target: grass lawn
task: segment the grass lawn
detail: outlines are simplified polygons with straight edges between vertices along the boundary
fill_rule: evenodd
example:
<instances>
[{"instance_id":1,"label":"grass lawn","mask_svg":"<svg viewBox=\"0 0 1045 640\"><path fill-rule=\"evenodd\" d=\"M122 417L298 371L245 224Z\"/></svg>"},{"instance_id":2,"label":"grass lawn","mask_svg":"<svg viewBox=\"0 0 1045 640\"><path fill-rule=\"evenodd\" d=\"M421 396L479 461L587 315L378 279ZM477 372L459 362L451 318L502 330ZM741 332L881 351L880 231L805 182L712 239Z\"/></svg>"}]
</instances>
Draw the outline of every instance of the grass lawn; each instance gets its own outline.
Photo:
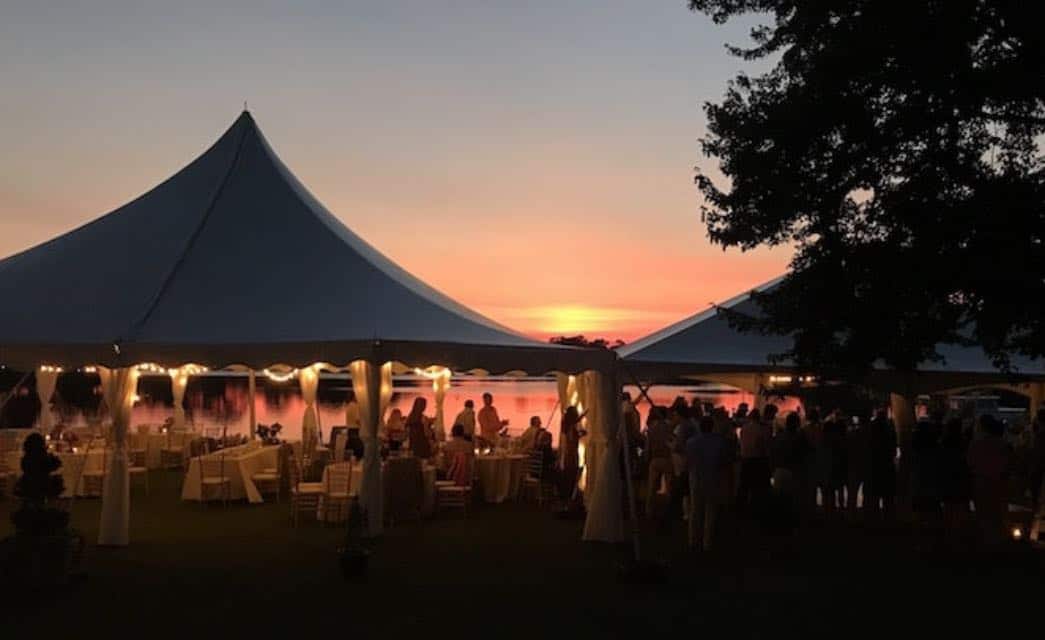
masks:
<instances>
[{"instance_id":1,"label":"grass lawn","mask_svg":"<svg viewBox=\"0 0 1045 640\"><path fill-rule=\"evenodd\" d=\"M730 635L846 633L882 629L901 633L927 625L965 632L982 623L997 631L1030 619L1045 591L1040 553L1025 545L990 554L948 553L932 547L920 553L906 529L818 525L791 539L768 538L732 526L721 549L708 555L685 552L681 529L665 536L643 531L646 555L667 564L666 580L657 586L629 584L619 579L617 569L629 548L580 543L581 520L561 520L526 503L479 507L464 520L459 514L395 526L376 542L367 580L347 584L338 573L336 550L344 531L309 522L292 528L287 504L208 506L179 501L181 474L154 470L150 497L136 489L132 499L131 545L123 549L95 548L100 500L76 500L71 521L87 538L85 581L51 593L2 600L2 630L32 632L34 637L67 637L76 632L113 630L157 636L235 632L254 635L317 630L338 633L479 632L485 629L501 634L649 635L725 627ZM0 501L0 537L12 532L8 517L13 500Z\"/></svg>"}]
</instances>

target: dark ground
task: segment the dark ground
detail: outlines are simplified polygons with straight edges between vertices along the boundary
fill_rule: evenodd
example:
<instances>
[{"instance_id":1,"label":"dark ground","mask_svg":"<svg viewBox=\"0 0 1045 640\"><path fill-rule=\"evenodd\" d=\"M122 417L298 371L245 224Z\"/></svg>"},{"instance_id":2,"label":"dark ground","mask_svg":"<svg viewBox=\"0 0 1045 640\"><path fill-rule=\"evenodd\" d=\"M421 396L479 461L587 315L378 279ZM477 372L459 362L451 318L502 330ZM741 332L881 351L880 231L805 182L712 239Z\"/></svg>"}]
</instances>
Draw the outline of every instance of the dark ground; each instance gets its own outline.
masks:
<instances>
[{"instance_id":1,"label":"dark ground","mask_svg":"<svg viewBox=\"0 0 1045 640\"><path fill-rule=\"evenodd\" d=\"M955 638L1038 630L1039 603L1045 601L1041 553L1026 544L994 552L948 552L930 538L920 546L905 527L818 523L794 538L766 537L749 527L727 527L724 545L713 553L686 553L681 528L666 536L644 531L644 547L649 557L667 564L666 581L656 586L625 583L617 573L630 548L579 542L582 520L561 520L530 505L512 504L476 508L466 520L456 515L393 527L375 546L367 581L347 584L338 571L336 550L344 531L309 522L296 529L289 524L287 504L203 506L179 501L180 473L155 471L148 499L137 489L133 497L131 545L123 549L94 548L100 503L96 498L75 501L72 522L87 538L84 581L57 591L4 597L0 604L2 637L68 637L111 630L142 637L194 634L208 637L233 630L236 636L268 637L279 633L325 632L335 634L420 632L433 637L488 635L652 636L662 633L697 635L717 629L731 637L887 634L902 637L931 631ZM0 504L0 537L12 532L7 516L14 503L10 498Z\"/></svg>"}]
</instances>

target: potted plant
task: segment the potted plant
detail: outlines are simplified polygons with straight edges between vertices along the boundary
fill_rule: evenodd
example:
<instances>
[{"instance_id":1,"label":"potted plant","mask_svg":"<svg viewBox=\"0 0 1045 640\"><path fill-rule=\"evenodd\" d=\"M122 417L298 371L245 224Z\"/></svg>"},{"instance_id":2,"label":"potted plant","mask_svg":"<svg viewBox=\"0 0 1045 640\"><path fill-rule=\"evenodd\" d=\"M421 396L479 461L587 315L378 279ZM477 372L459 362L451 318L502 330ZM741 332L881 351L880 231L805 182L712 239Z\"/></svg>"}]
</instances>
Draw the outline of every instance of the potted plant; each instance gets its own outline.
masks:
<instances>
[{"instance_id":1,"label":"potted plant","mask_svg":"<svg viewBox=\"0 0 1045 640\"><path fill-rule=\"evenodd\" d=\"M35 433L28 436L23 444L22 475L15 485L14 493L21 501L19 508L10 515L15 528L15 535L6 541L7 552L4 558L6 574L21 583L36 586L67 583L72 574L82 549L82 538L69 528L69 513L57 507L58 500L65 487L61 475L54 473L61 467L61 461L47 450L44 438L39 434Z\"/></svg>"}]
</instances>

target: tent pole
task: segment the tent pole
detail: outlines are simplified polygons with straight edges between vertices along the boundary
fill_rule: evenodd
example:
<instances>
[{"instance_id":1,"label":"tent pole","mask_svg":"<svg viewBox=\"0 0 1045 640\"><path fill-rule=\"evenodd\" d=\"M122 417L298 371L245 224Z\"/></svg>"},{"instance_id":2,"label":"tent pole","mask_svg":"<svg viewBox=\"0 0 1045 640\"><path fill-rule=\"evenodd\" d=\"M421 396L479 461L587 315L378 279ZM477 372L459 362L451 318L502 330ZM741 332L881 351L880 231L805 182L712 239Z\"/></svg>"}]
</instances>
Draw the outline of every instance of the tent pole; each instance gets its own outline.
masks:
<instances>
[{"instance_id":1,"label":"tent pole","mask_svg":"<svg viewBox=\"0 0 1045 640\"><path fill-rule=\"evenodd\" d=\"M629 443L627 428L621 419L618 425L618 437L622 444L628 507L632 533L635 565L641 564L641 537L632 476ZM642 395L653 405L646 392L638 382L633 374L626 367L622 366L638 387ZM621 417L621 404L618 400L616 414ZM618 377L617 383L619 386L621 381Z\"/></svg>"},{"instance_id":2,"label":"tent pole","mask_svg":"<svg viewBox=\"0 0 1045 640\"><path fill-rule=\"evenodd\" d=\"M29 372L25 373L22 377L12 388L12 392L5 398L0 403L0 411L2 411L12 397L14 397L15 393L20 386L25 383L29 376L33 374L35 370L30 370Z\"/></svg>"},{"instance_id":3,"label":"tent pole","mask_svg":"<svg viewBox=\"0 0 1045 640\"><path fill-rule=\"evenodd\" d=\"M251 441L257 438L256 406L255 404L256 388L256 377L254 369L250 367L248 379L248 393L249 397L248 402L250 424L249 429Z\"/></svg>"}]
</instances>

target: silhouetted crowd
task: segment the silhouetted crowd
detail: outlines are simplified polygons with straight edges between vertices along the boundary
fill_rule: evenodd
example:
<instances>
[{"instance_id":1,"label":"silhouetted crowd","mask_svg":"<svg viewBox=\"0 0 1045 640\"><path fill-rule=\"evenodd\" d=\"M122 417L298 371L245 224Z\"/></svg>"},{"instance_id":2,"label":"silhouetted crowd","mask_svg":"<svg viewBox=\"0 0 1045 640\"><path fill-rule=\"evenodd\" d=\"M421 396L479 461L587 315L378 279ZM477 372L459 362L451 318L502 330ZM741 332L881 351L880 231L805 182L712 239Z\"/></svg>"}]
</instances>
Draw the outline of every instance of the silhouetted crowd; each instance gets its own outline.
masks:
<instances>
[{"instance_id":1,"label":"silhouetted crowd","mask_svg":"<svg viewBox=\"0 0 1045 640\"><path fill-rule=\"evenodd\" d=\"M920 531L937 531L955 545L968 541L967 530L974 521L980 542L997 545L1019 526L1009 515L1009 501L1037 507L1045 467L1045 409L1038 412L1029 428L1008 432L1003 421L986 414L971 422L937 413L900 434L884 409L867 418L834 411L822 416L817 410L780 416L775 404L752 410L742 403L732 415L722 407L677 398L670 407L652 406L643 431L630 396L624 395L624 409L632 468L646 517L657 522L662 533L687 521L689 545L706 550L714 547L721 519L747 523L765 534L794 534L814 520L898 522L898 510Z\"/></svg>"}]
</instances>

